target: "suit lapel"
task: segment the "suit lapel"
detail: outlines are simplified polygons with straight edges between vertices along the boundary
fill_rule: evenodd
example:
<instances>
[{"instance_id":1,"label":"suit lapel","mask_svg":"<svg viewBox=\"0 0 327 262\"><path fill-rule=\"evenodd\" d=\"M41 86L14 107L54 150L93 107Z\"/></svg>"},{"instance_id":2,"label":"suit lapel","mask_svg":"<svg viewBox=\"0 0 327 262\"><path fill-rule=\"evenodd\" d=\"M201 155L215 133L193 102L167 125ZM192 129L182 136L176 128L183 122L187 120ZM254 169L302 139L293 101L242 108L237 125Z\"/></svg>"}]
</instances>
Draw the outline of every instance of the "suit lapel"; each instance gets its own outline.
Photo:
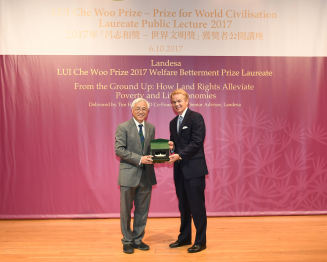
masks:
<instances>
[{"instance_id":1,"label":"suit lapel","mask_svg":"<svg viewBox=\"0 0 327 262\"><path fill-rule=\"evenodd\" d=\"M130 130L132 130L134 138L135 136L136 138L137 143L139 146L139 148L142 152L142 145L141 140L139 136L138 129L135 124L133 117L130 121L129 126L130 126Z\"/></svg>"},{"instance_id":2,"label":"suit lapel","mask_svg":"<svg viewBox=\"0 0 327 262\"><path fill-rule=\"evenodd\" d=\"M176 117L172 120L172 125L171 129L172 135L174 138L178 139L177 126L178 116Z\"/></svg>"},{"instance_id":3,"label":"suit lapel","mask_svg":"<svg viewBox=\"0 0 327 262\"><path fill-rule=\"evenodd\" d=\"M144 120L145 130L145 137L144 144L144 148L148 148L147 147L150 142L150 136L151 138L150 133L150 131L148 123L145 121Z\"/></svg>"},{"instance_id":4,"label":"suit lapel","mask_svg":"<svg viewBox=\"0 0 327 262\"><path fill-rule=\"evenodd\" d=\"M183 128L187 121L189 117L191 112L190 109L187 109L186 113L180 127L178 137L178 141L179 139L179 138L183 130ZM178 120L176 122L176 133L177 131L177 122ZM176 118L178 119L178 117Z\"/></svg>"}]
</instances>

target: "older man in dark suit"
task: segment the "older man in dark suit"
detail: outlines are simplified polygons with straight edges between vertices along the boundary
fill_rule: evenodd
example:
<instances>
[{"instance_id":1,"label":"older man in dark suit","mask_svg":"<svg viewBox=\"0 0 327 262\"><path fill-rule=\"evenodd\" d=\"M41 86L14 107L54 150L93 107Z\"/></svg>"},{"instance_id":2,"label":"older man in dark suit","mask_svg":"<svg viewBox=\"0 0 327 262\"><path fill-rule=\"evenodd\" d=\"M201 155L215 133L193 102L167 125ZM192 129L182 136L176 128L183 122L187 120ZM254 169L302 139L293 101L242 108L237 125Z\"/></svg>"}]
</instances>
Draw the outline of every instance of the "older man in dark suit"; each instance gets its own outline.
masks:
<instances>
[{"instance_id":1,"label":"older man in dark suit","mask_svg":"<svg viewBox=\"0 0 327 262\"><path fill-rule=\"evenodd\" d=\"M201 114L190 110L188 107L189 101L187 91L180 89L176 89L171 94L171 102L174 109L178 114L170 123L170 132L171 134L169 143L170 149L173 153L170 157L169 163L174 163L174 179L177 197L179 201L179 208L181 215L181 221L180 232L177 241L169 245L172 249L182 246L191 244L191 230L192 216L196 230L196 235L194 245L188 249L188 253L195 253L206 249L206 233L207 221L204 190L205 190L205 177L208 173L203 146L206 132L204 119Z\"/></svg>"},{"instance_id":2,"label":"older man in dark suit","mask_svg":"<svg viewBox=\"0 0 327 262\"><path fill-rule=\"evenodd\" d=\"M125 122L118 125L115 135L115 149L116 155L120 157L120 165L118 183L120 186L120 213L121 229L123 236L122 242L123 244L123 252L129 254L133 253L135 248L142 250L149 250L149 246L142 242L143 237L144 237L152 189L152 185L157 184L156 180L152 158L150 154L150 141L154 139L155 135L155 126L144 120L148 114L149 104L144 98L138 98L132 102L132 110L133 118ZM134 202L135 207L134 216L133 230L131 230L131 210Z\"/></svg>"}]
</instances>

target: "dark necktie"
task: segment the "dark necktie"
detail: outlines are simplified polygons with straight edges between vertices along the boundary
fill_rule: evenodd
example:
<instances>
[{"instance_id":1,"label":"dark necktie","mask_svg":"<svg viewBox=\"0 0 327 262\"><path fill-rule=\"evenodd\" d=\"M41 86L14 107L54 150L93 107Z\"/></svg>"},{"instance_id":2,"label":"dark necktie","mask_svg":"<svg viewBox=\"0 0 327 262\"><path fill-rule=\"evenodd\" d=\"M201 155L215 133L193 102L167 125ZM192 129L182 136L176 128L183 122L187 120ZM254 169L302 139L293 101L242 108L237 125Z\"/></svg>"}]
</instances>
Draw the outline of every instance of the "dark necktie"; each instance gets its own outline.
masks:
<instances>
[{"instance_id":1,"label":"dark necktie","mask_svg":"<svg viewBox=\"0 0 327 262\"><path fill-rule=\"evenodd\" d=\"M180 127L182 123L183 119L183 117L181 116L179 116L178 126L177 131L179 135L180 129Z\"/></svg>"},{"instance_id":2,"label":"dark necktie","mask_svg":"<svg viewBox=\"0 0 327 262\"><path fill-rule=\"evenodd\" d=\"M141 140L142 148L144 147L144 137L142 129L143 125L141 123L139 126L139 135Z\"/></svg>"}]
</instances>

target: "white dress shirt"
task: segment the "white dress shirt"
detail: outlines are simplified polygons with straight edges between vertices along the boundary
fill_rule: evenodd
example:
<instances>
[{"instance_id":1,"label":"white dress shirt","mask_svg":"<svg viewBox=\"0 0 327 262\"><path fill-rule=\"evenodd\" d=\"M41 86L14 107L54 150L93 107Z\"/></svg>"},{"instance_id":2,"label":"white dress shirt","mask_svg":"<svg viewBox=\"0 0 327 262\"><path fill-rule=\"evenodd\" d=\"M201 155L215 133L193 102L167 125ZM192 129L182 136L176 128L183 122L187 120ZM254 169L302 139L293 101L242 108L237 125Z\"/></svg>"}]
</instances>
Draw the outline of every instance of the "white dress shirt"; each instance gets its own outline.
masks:
<instances>
[{"instance_id":1,"label":"white dress shirt","mask_svg":"<svg viewBox=\"0 0 327 262\"><path fill-rule=\"evenodd\" d=\"M140 130L139 124L140 126L142 124L143 125L142 130L144 138L145 138L145 122L144 121L141 123L139 123L133 116L133 119L137 127L138 133Z\"/></svg>"}]
</instances>

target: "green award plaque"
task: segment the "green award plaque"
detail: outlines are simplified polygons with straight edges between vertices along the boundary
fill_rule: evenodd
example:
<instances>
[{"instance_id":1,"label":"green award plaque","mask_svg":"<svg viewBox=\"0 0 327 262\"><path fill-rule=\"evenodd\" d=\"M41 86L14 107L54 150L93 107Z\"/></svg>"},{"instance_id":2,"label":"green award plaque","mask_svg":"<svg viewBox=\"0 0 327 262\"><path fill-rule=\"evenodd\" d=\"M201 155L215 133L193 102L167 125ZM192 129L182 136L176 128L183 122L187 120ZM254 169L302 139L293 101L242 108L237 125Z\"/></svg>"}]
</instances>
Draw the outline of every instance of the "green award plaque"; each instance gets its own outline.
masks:
<instances>
[{"instance_id":1,"label":"green award plaque","mask_svg":"<svg viewBox=\"0 0 327 262\"><path fill-rule=\"evenodd\" d=\"M151 141L151 154L153 157L153 163L163 163L169 161L169 147L168 142L169 140L159 138Z\"/></svg>"}]
</instances>

